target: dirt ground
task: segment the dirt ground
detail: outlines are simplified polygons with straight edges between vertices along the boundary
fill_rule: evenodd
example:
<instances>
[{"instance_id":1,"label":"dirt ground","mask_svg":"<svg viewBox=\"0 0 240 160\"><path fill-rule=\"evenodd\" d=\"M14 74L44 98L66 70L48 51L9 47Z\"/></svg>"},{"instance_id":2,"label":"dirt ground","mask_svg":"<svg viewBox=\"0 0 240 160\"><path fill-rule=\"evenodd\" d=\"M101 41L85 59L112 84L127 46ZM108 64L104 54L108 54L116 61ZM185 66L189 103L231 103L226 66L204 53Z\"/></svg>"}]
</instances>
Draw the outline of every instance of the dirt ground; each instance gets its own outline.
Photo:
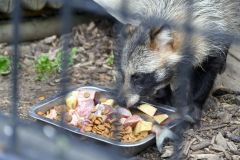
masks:
<instances>
[{"instance_id":1,"label":"dirt ground","mask_svg":"<svg viewBox=\"0 0 240 160\"><path fill-rule=\"evenodd\" d=\"M201 123L201 127L197 129L191 129L186 132L185 137L186 141L183 146L183 152L187 159L201 159L216 160L221 159L240 160L240 96L228 93L219 95L218 97L213 97L207 102L208 109L205 110ZM88 83L92 83L107 86L111 85L114 80L113 76L115 72L112 66L107 65L106 60L113 51L114 46L113 39L113 25L110 21L97 20L88 24L80 25L74 28L72 34L71 33L70 47L77 47L77 55L74 60L74 65L70 69L71 82L68 85L83 85ZM19 82L20 95L19 115L22 119L29 120L33 120L28 115L28 111L31 106L42 99L56 94L59 90L60 84L59 74L55 74L43 81L36 81L36 77L37 77L34 66L34 62L40 54L45 53L51 57L55 57L57 52L61 46L61 38L54 36L35 42L21 44L21 52ZM11 75L6 76L0 76L0 95L1 99L0 104L0 112L8 116L10 112L11 92ZM138 155L137 154L138 159L155 160L168 158L172 152L172 146L167 144L164 148L163 154L159 154L155 146L150 147ZM12 54L11 46L0 44L0 54L8 55Z\"/></svg>"}]
</instances>

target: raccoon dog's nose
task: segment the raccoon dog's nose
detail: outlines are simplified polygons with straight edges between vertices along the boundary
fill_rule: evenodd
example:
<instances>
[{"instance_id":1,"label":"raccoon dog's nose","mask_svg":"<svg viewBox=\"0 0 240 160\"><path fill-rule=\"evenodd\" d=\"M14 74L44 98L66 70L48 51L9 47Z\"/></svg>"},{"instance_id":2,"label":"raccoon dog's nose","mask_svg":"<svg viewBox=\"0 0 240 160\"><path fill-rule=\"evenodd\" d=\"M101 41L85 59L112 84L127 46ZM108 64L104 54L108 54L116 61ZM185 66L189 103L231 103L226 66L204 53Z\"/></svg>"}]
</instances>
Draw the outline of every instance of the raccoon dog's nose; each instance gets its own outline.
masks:
<instances>
[{"instance_id":1,"label":"raccoon dog's nose","mask_svg":"<svg viewBox=\"0 0 240 160\"><path fill-rule=\"evenodd\" d=\"M127 103L125 97L121 95L118 95L117 98L117 100L116 100L118 104L122 107L126 107L127 105Z\"/></svg>"},{"instance_id":2,"label":"raccoon dog's nose","mask_svg":"<svg viewBox=\"0 0 240 160\"><path fill-rule=\"evenodd\" d=\"M133 107L135 105L139 102L140 98L140 96L136 94L132 94L134 95L129 95L127 99L127 103L126 101L127 105L127 108Z\"/></svg>"}]
</instances>

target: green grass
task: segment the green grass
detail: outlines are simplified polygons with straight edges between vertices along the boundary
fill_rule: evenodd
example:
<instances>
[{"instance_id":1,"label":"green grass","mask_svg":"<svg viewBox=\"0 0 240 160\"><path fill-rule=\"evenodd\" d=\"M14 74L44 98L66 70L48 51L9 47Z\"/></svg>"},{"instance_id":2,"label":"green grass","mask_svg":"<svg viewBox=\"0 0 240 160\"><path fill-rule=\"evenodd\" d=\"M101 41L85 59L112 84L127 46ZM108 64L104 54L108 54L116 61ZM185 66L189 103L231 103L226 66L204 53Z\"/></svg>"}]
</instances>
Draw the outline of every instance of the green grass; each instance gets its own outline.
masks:
<instances>
[{"instance_id":1,"label":"green grass","mask_svg":"<svg viewBox=\"0 0 240 160\"><path fill-rule=\"evenodd\" d=\"M9 56L0 55L0 75L6 75L10 73L11 69L11 60Z\"/></svg>"},{"instance_id":2,"label":"green grass","mask_svg":"<svg viewBox=\"0 0 240 160\"><path fill-rule=\"evenodd\" d=\"M40 55L37 59L35 63L35 70L37 74L37 79L35 80L43 80L47 79L47 77L56 72L56 68L54 62L55 61L50 60L48 56L46 55Z\"/></svg>"},{"instance_id":3,"label":"green grass","mask_svg":"<svg viewBox=\"0 0 240 160\"><path fill-rule=\"evenodd\" d=\"M55 58L56 59L51 60L47 54L43 54L38 57L35 62L35 70L37 74L37 76L36 80L45 80L52 75L56 74L60 72L61 72L62 68L62 63L61 59L63 54L61 53L63 52L58 52ZM69 54L67 61L68 67L69 67L74 64L74 57L75 57L77 52L77 48L72 48Z\"/></svg>"},{"instance_id":4,"label":"green grass","mask_svg":"<svg viewBox=\"0 0 240 160\"><path fill-rule=\"evenodd\" d=\"M106 61L106 64L110 66L112 66L114 63L114 54L112 52L108 57Z\"/></svg>"}]
</instances>

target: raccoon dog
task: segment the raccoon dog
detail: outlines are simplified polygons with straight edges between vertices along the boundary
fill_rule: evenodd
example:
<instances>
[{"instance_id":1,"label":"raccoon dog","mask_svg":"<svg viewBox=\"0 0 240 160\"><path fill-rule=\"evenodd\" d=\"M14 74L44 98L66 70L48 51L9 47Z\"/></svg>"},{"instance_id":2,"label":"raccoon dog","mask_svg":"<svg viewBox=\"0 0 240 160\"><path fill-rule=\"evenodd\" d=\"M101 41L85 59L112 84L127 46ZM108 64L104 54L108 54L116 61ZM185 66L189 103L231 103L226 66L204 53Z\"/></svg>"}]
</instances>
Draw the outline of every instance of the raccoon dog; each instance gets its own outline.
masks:
<instances>
[{"instance_id":1,"label":"raccoon dog","mask_svg":"<svg viewBox=\"0 0 240 160\"><path fill-rule=\"evenodd\" d=\"M124 25L120 38L117 65L119 74L117 78L119 82L118 88L119 98L123 105L130 107L134 105L143 98L151 95L155 95L162 90L167 90L167 96L170 96L172 106L176 107L179 114L186 122L196 122L200 120L202 108L211 90L217 75L224 71L228 51L233 39L232 35L239 35L240 31L240 0L114 0L110 1L106 0L93 0L106 9L109 13Z\"/></svg>"}]
</instances>

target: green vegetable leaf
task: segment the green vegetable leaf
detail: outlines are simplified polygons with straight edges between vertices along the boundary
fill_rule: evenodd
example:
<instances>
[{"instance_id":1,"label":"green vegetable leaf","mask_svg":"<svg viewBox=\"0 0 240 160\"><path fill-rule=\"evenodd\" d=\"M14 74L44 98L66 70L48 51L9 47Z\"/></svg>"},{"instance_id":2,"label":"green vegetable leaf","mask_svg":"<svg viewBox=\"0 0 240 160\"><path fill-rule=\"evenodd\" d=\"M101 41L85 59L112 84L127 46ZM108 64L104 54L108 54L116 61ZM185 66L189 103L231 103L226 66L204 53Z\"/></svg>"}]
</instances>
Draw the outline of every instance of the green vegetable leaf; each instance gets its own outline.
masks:
<instances>
[{"instance_id":1,"label":"green vegetable leaf","mask_svg":"<svg viewBox=\"0 0 240 160\"><path fill-rule=\"evenodd\" d=\"M10 73L11 69L11 61L9 57L9 56L0 55L0 75L5 75Z\"/></svg>"}]
</instances>

